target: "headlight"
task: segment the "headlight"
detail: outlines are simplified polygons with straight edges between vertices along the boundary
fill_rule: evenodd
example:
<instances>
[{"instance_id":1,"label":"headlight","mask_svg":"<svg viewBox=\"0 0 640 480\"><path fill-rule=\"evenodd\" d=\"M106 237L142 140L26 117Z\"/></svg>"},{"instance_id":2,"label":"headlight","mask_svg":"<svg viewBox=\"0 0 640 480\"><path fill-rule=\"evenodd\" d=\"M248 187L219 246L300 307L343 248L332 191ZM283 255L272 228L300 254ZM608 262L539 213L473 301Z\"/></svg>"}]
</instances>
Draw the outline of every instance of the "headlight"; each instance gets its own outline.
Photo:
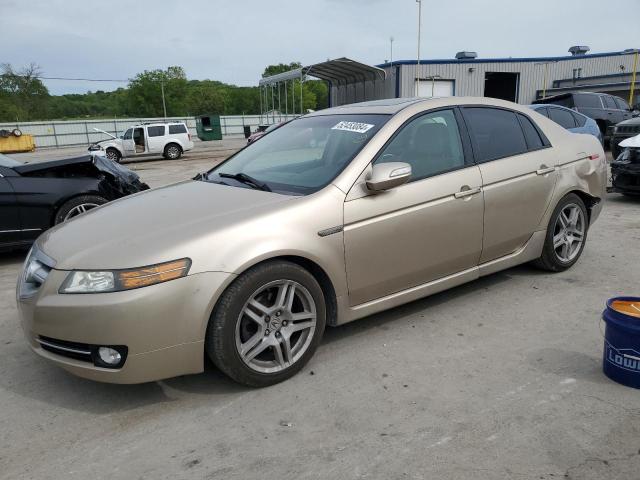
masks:
<instances>
[{"instance_id":1,"label":"headlight","mask_svg":"<svg viewBox=\"0 0 640 480\"><path fill-rule=\"evenodd\" d=\"M182 259L145 267L124 270L102 271L74 271L70 272L60 288L59 293L67 294L80 293L94 293L113 292L133 289L173 280L187 275L191 264L190 258Z\"/></svg>"}]
</instances>

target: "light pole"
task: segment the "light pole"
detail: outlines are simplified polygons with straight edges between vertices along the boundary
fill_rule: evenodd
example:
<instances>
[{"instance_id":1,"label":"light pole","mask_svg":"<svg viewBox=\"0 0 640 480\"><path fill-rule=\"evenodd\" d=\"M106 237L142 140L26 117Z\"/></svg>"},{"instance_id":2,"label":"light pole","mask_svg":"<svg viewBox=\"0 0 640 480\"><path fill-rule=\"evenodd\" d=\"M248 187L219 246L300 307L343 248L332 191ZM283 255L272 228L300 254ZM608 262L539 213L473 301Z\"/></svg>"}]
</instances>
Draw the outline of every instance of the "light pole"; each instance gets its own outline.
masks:
<instances>
[{"instance_id":1,"label":"light pole","mask_svg":"<svg viewBox=\"0 0 640 480\"><path fill-rule=\"evenodd\" d=\"M417 50L417 59L416 76L415 95L417 98L419 92L420 70L420 54L421 32L421 10L422 0L415 0L418 4L418 27Z\"/></svg>"},{"instance_id":2,"label":"light pole","mask_svg":"<svg viewBox=\"0 0 640 480\"><path fill-rule=\"evenodd\" d=\"M393 46L394 38L392 35L390 38L390 65L392 68L393 64Z\"/></svg>"}]
</instances>

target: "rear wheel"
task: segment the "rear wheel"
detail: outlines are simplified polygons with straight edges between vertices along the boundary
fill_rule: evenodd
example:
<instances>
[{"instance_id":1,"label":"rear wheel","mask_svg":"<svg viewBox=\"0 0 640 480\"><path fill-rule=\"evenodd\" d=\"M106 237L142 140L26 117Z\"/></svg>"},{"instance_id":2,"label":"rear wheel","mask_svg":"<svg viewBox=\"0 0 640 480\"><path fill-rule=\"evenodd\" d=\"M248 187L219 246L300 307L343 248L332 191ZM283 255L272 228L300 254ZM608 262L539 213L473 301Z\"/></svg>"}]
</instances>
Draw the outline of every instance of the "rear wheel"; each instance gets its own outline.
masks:
<instances>
[{"instance_id":1,"label":"rear wheel","mask_svg":"<svg viewBox=\"0 0 640 480\"><path fill-rule=\"evenodd\" d=\"M586 208L581 198L575 194L569 194L561 200L552 214L547 230L546 239L541 257L534 262L539 268L555 272L563 271L575 264L581 255L586 242L588 226L588 216Z\"/></svg>"},{"instance_id":2,"label":"rear wheel","mask_svg":"<svg viewBox=\"0 0 640 480\"><path fill-rule=\"evenodd\" d=\"M54 223L58 224L68 220L108 202L108 200L100 196L94 195L85 195L76 197L66 202L60 207L55 216Z\"/></svg>"},{"instance_id":3,"label":"rear wheel","mask_svg":"<svg viewBox=\"0 0 640 480\"><path fill-rule=\"evenodd\" d=\"M325 305L323 293L318 283L310 273L298 265L283 261L273 261L256 266L239 276L222 295L211 316L206 335L206 349L209 356L217 367L237 382L254 387L264 387L286 380L295 374L309 361L321 340L325 325Z\"/></svg>"},{"instance_id":4,"label":"rear wheel","mask_svg":"<svg viewBox=\"0 0 640 480\"><path fill-rule=\"evenodd\" d=\"M167 159L173 159L171 160L179 159L182 154L182 150L179 145L178 145L174 143L170 143L165 147L164 152L164 157Z\"/></svg>"}]
</instances>

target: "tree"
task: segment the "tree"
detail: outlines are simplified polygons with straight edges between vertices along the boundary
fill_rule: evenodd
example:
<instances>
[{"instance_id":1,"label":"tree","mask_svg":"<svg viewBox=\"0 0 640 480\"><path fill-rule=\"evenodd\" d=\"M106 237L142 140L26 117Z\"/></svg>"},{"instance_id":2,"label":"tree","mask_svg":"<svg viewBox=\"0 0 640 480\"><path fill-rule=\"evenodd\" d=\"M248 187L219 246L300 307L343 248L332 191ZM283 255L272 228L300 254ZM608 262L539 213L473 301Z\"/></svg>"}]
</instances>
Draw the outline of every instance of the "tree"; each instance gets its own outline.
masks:
<instances>
[{"instance_id":1,"label":"tree","mask_svg":"<svg viewBox=\"0 0 640 480\"><path fill-rule=\"evenodd\" d=\"M228 93L225 85L219 82L206 80L204 81L195 81L189 82L189 88L187 102L189 114L198 115L209 113L220 114L226 113L226 106L228 102Z\"/></svg>"},{"instance_id":2,"label":"tree","mask_svg":"<svg viewBox=\"0 0 640 480\"><path fill-rule=\"evenodd\" d=\"M188 84L184 70L178 66L171 66L164 70L157 69L155 70L142 72L129 82L127 108L130 114L141 116L158 117L164 116L162 97L162 92L164 88L164 94L167 116L181 116L187 114L186 101Z\"/></svg>"},{"instance_id":3,"label":"tree","mask_svg":"<svg viewBox=\"0 0 640 480\"><path fill-rule=\"evenodd\" d=\"M49 94L47 89L40 79L41 73L39 66L33 63L16 71L10 64L6 63L0 65L0 112L0 119L7 121L27 121L46 117L46 108Z\"/></svg>"}]
</instances>

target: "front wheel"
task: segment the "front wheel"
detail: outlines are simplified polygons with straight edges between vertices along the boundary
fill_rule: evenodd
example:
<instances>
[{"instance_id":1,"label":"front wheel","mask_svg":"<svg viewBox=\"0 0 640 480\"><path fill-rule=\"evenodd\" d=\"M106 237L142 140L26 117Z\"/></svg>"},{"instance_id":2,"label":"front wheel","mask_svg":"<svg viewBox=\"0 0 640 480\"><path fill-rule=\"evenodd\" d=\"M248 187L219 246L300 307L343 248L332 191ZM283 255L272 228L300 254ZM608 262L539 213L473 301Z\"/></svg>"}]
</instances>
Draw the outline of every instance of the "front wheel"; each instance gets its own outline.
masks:
<instances>
[{"instance_id":1,"label":"front wheel","mask_svg":"<svg viewBox=\"0 0 640 480\"><path fill-rule=\"evenodd\" d=\"M546 238L541 257L534 262L540 268L555 272L563 271L575 264L581 255L586 242L588 226L588 214L584 203L580 197L575 194L569 194L560 201L552 215L547 230Z\"/></svg>"},{"instance_id":2,"label":"front wheel","mask_svg":"<svg viewBox=\"0 0 640 480\"><path fill-rule=\"evenodd\" d=\"M206 350L213 363L222 371L237 382L254 387L263 387L275 384L293 376L309 361L321 340L326 320L325 302L322 290L315 278L306 270L294 263L283 261L272 261L257 266L240 275L221 296L211 316L206 335Z\"/></svg>"},{"instance_id":3,"label":"front wheel","mask_svg":"<svg viewBox=\"0 0 640 480\"><path fill-rule=\"evenodd\" d=\"M71 219L85 212L108 202L108 200L100 196L94 195L84 195L82 196L76 197L64 203L58 210L55 217L54 222L56 225Z\"/></svg>"},{"instance_id":4,"label":"front wheel","mask_svg":"<svg viewBox=\"0 0 640 480\"><path fill-rule=\"evenodd\" d=\"M106 153L106 157L111 160L116 161L114 162L120 163L121 161L122 156L118 150L114 148L107 148Z\"/></svg>"}]
</instances>

